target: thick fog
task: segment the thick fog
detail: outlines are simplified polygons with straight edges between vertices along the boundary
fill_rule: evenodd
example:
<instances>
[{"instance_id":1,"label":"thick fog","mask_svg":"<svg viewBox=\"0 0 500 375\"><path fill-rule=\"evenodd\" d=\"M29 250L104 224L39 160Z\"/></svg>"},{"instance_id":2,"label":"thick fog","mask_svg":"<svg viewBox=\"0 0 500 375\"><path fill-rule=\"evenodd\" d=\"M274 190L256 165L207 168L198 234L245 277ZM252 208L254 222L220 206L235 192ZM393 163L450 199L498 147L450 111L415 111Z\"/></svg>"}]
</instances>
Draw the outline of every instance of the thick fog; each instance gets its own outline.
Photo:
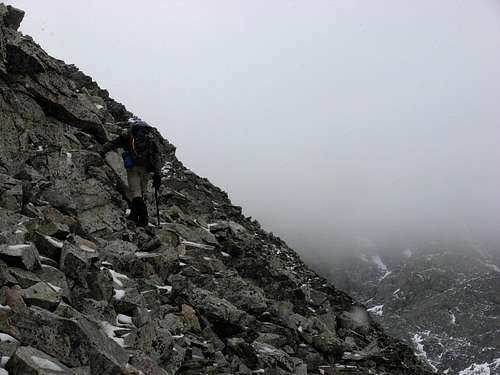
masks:
<instances>
[{"instance_id":1,"label":"thick fog","mask_svg":"<svg viewBox=\"0 0 500 375\"><path fill-rule=\"evenodd\" d=\"M234 204L243 206L245 214L257 218L266 229L279 235L310 259L328 253L360 247L403 246L444 238L500 248L500 3L496 1L425 0L415 1L388 0L368 1L341 0L163 1L114 1L16 0L11 3L28 12L20 30L33 36L50 54L79 66L132 111L159 128L166 137L178 147L178 156L187 166L229 192Z\"/></svg>"}]
</instances>

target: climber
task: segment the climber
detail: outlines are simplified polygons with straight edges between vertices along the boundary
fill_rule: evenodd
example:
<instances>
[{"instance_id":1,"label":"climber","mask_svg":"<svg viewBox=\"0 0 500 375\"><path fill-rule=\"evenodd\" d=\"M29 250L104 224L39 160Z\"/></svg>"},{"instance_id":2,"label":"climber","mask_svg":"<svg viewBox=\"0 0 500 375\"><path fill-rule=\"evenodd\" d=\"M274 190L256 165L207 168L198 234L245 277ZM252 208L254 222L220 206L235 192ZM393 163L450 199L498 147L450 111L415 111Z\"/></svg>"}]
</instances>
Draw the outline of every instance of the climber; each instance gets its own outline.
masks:
<instances>
[{"instance_id":1,"label":"climber","mask_svg":"<svg viewBox=\"0 0 500 375\"><path fill-rule=\"evenodd\" d=\"M122 155L125 169L126 169L130 196L131 201L130 206L131 211L127 219L134 221L138 226L143 227L147 226L149 222L148 217L148 210L144 198L147 188L150 173L153 173L153 186L157 191L161 185L161 167L162 165L160 148L153 133L153 128L145 122L134 118L130 122L131 125L128 131L114 140L103 145L99 152L104 157L107 152L122 147L123 151Z\"/></svg>"}]
</instances>

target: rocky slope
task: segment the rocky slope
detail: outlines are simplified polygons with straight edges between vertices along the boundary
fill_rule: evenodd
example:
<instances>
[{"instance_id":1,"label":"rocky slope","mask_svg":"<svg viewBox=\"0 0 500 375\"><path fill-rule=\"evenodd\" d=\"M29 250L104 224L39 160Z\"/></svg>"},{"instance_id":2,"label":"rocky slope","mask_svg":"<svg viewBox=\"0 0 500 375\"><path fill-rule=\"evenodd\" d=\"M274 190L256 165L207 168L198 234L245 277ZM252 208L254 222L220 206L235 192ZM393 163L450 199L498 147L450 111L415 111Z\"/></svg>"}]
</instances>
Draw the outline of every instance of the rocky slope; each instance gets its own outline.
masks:
<instances>
[{"instance_id":1,"label":"rocky slope","mask_svg":"<svg viewBox=\"0 0 500 375\"><path fill-rule=\"evenodd\" d=\"M50 57L30 38L17 31L23 16L22 11L0 4L0 336L1 374L301 374L431 374L407 346L388 336L368 315L365 308L310 270L282 240L263 230L256 221L244 216L240 207L232 205L226 193L184 167L175 156L175 148L158 134L166 159L160 198L161 228L136 229L124 220L126 208L126 184L118 153L108 153L105 160L92 150L99 144L114 137L127 127L132 114L76 67Z\"/></svg>"},{"instance_id":2,"label":"rocky slope","mask_svg":"<svg viewBox=\"0 0 500 375\"><path fill-rule=\"evenodd\" d=\"M498 254L490 254L478 247L465 241L454 244L436 244L398 251L391 250L374 253L360 253L344 259L320 271L338 287L350 293L358 300L366 304L373 317L383 325L388 332L413 346L416 353L433 367L449 375L500 375L500 259Z\"/></svg>"}]
</instances>

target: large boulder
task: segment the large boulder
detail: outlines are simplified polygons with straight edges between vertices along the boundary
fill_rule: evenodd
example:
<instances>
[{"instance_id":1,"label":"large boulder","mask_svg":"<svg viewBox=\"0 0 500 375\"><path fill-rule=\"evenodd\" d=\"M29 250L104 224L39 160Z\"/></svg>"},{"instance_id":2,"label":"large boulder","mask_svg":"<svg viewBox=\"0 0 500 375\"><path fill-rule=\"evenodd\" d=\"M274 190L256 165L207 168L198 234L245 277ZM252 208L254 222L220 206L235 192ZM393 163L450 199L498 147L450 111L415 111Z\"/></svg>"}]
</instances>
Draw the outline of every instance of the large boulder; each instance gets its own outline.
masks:
<instances>
[{"instance_id":1,"label":"large boulder","mask_svg":"<svg viewBox=\"0 0 500 375\"><path fill-rule=\"evenodd\" d=\"M93 262L99 259L96 252L91 249L88 250L83 248L78 247L66 241L61 251L60 269L69 277L80 283L82 286L87 287L87 275Z\"/></svg>"},{"instance_id":2,"label":"large boulder","mask_svg":"<svg viewBox=\"0 0 500 375\"><path fill-rule=\"evenodd\" d=\"M36 231L33 235L33 242L36 244L37 248L41 255L52 259L58 262L60 259L61 254L61 250L63 247L63 242L58 239L54 238L50 236Z\"/></svg>"},{"instance_id":3,"label":"large boulder","mask_svg":"<svg viewBox=\"0 0 500 375\"><path fill-rule=\"evenodd\" d=\"M55 310L61 301L62 295L62 289L44 282L39 282L23 290L23 297L26 303L29 305L39 306L40 307L51 311Z\"/></svg>"},{"instance_id":4,"label":"large boulder","mask_svg":"<svg viewBox=\"0 0 500 375\"><path fill-rule=\"evenodd\" d=\"M23 201L23 189L22 182L13 178L8 175L0 174L0 206L13 211L20 211L22 207Z\"/></svg>"},{"instance_id":5,"label":"large boulder","mask_svg":"<svg viewBox=\"0 0 500 375\"><path fill-rule=\"evenodd\" d=\"M9 5L5 6L2 2L0 5L0 17L2 18L5 25L10 28L16 30L18 29L24 17L25 13L24 11Z\"/></svg>"},{"instance_id":6,"label":"large boulder","mask_svg":"<svg viewBox=\"0 0 500 375\"><path fill-rule=\"evenodd\" d=\"M128 358L125 350L104 332L98 323L80 314L73 312L71 316L64 318L41 308L33 306L26 312L14 314L0 323L0 330L11 335L24 344L34 347L58 359L67 365L72 367L85 366L89 365L91 354L96 352L105 354L117 363L126 363Z\"/></svg>"},{"instance_id":7,"label":"large boulder","mask_svg":"<svg viewBox=\"0 0 500 375\"><path fill-rule=\"evenodd\" d=\"M19 374L32 375L77 375L72 370L64 365L55 358L41 351L29 346L19 346L13 355L8 361L4 367L13 375Z\"/></svg>"},{"instance_id":8,"label":"large boulder","mask_svg":"<svg viewBox=\"0 0 500 375\"><path fill-rule=\"evenodd\" d=\"M10 266L15 267L19 267L30 271L38 269L41 267L41 263L39 254L35 246L31 242L26 244L8 245L0 245L0 258Z\"/></svg>"},{"instance_id":9,"label":"large boulder","mask_svg":"<svg viewBox=\"0 0 500 375\"><path fill-rule=\"evenodd\" d=\"M43 264L41 269L37 270L36 274L39 278L41 280L47 283L54 289L61 292L64 297L69 297L70 293L68 281L65 274L60 270L52 266Z\"/></svg>"}]
</instances>

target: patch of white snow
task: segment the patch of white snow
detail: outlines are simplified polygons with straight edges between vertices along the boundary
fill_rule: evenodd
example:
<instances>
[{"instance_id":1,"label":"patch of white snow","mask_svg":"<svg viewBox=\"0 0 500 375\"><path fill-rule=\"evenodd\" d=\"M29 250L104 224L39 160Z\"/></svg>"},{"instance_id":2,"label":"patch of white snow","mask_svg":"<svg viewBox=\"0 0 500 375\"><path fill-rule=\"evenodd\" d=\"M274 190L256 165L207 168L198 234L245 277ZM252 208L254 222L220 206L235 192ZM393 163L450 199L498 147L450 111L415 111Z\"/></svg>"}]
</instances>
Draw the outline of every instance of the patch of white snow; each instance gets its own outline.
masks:
<instances>
[{"instance_id":1,"label":"patch of white snow","mask_svg":"<svg viewBox=\"0 0 500 375\"><path fill-rule=\"evenodd\" d=\"M460 372L459 371L459 375L490 375L491 373L490 368L488 363L480 364L475 364L475 363Z\"/></svg>"},{"instance_id":2,"label":"patch of white snow","mask_svg":"<svg viewBox=\"0 0 500 375\"><path fill-rule=\"evenodd\" d=\"M367 309L367 311L373 313L374 315L381 316L383 315L383 309L384 305L378 305L371 308Z\"/></svg>"},{"instance_id":3,"label":"patch of white snow","mask_svg":"<svg viewBox=\"0 0 500 375\"><path fill-rule=\"evenodd\" d=\"M84 251L93 253L97 251L96 250L88 246L82 244L82 245L79 246L80 249ZM104 262L103 263L104 265Z\"/></svg>"},{"instance_id":4,"label":"patch of white snow","mask_svg":"<svg viewBox=\"0 0 500 375\"><path fill-rule=\"evenodd\" d=\"M122 300L125 295L125 291L121 289L115 289L114 292L115 292L113 298L117 301Z\"/></svg>"},{"instance_id":5,"label":"patch of white snow","mask_svg":"<svg viewBox=\"0 0 500 375\"><path fill-rule=\"evenodd\" d=\"M486 263L484 265L489 268L496 272L500 273L500 270L498 266L494 264Z\"/></svg>"},{"instance_id":6,"label":"patch of white snow","mask_svg":"<svg viewBox=\"0 0 500 375\"><path fill-rule=\"evenodd\" d=\"M123 284L121 280L119 279L128 279L128 277L127 276L110 269L109 271L113 279L113 282L118 286L123 287Z\"/></svg>"},{"instance_id":7,"label":"patch of white snow","mask_svg":"<svg viewBox=\"0 0 500 375\"><path fill-rule=\"evenodd\" d=\"M115 331L117 330L121 330L122 328L114 326L106 321L102 321L101 324L102 327L107 336L109 337L119 344L120 346L125 347L124 339L123 338L119 338L115 336Z\"/></svg>"},{"instance_id":8,"label":"patch of white snow","mask_svg":"<svg viewBox=\"0 0 500 375\"><path fill-rule=\"evenodd\" d=\"M60 366L53 362L47 359L36 356L32 356L31 358L34 363L40 368L44 370L54 371L58 372L62 372L63 370Z\"/></svg>"},{"instance_id":9,"label":"patch of white snow","mask_svg":"<svg viewBox=\"0 0 500 375\"><path fill-rule=\"evenodd\" d=\"M55 240L55 239L49 236L44 236L45 239L54 246L58 248L62 248L63 246L63 242Z\"/></svg>"},{"instance_id":10,"label":"patch of white snow","mask_svg":"<svg viewBox=\"0 0 500 375\"><path fill-rule=\"evenodd\" d=\"M116 318L118 324L133 325L132 318L126 315L122 314L118 314Z\"/></svg>"},{"instance_id":11,"label":"patch of white snow","mask_svg":"<svg viewBox=\"0 0 500 375\"><path fill-rule=\"evenodd\" d=\"M47 283L54 291L58 293L62 292L62 288L61 288L50 283Z\"/></svg>"},{"instance_id":12,"label":"patch of white snow","mask_svg":"<svg viewBox=\"0 0 500 375\"><path fill-rule=\"evenodd\" d=\"M388 272L388 269L386 265L385 265L380 257L381 256L376 255L371 257L373 262L376 264L380 271L384 272L384 274Z\"/></svg>"},{"instance_id":13,"label":"patch of white snow","mask_svg":"<svg viewBox=\"0 0 500 375\"><path fill-rule=\"evenodd\" d=\"M31 246L28 244L18 244L16 245L12 245L8 246L8 249L13 250L17 250L27 248Z\"/></svg>"},{"instance_id":14,"label":"patch of white snow","mask_svg":"<svg viewBox=\"0 0 500 375\"><path fill-rule=\"evenodd\" d=\"M6 356L2 356L0 359L0 367L5 367L6 364L10 358L11 357Z\"/></svg>"},{"instance_id":15,"label":"patch of white snow","mask_svg":"<svg viewBox=\"0 0 500 375\"><path fill-rule=\"evenodd\" d=\"M20 342L13 337L9 335L4 333L0 333L0 342L9 342L18 343Z\"/></svg>"},{"instance_id":16,"label":"patch of white snow","mask_svg":"<svg viewBox=\"0 0 500 375\"><path fill-rule=\"evenodd\" d=\"M167 286L169 285L163 286L156 285L156 287L160 290L166 290L169 294L172 290L172 286Z\"/></svg>"}]
</instances>

